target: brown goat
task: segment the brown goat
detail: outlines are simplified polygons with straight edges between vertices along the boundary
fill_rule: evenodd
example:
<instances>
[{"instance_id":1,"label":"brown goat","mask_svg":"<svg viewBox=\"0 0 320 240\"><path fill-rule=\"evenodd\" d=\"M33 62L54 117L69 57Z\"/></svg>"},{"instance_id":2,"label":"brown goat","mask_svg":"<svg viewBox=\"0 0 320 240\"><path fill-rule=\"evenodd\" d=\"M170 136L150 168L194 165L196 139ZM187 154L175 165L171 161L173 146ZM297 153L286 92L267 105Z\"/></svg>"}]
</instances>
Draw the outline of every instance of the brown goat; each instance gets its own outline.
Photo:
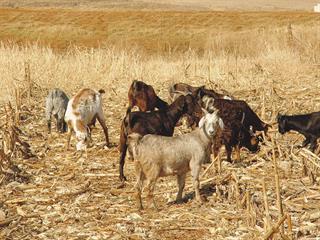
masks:
<instances>
[{"instance_id":1,"label":"brown goat","mask_svg":"<svg viewBox=\"0 0 320 240\"><path fill-rule=\"evenodd\" d=\"M150 111L154 110L155 108L162 109L168 107L168 104L157 96L152 86L145 83L141 81L135 80L134 80L131 85L128 92L129 107L127 109L127 113L131 112L131 110L134 106L138 106L139 110L143 112Z\"/></svg>"},{"instance_id":2,"label":"brown goat","mask_svg":"<svg viewBox=\"0 0 320 240\"><path fill-rule=\"evenodd\" d=\"M177 83L173 85L169 88L169 90L170 100L173 101L178 97L181 95L191 94L201 89L202 93L202 94L207 95L216 99L234 99L230 95L222 94L210 89L206 89L204 85L203 86L195 87L192 86L184 83Z\"/></svg>"},{"instance_id":3,"label":"brown goat","mask_svg":"<svg viewBox=\"0 0 320 240\"><path fill-rule=\"evenodd\" d=\"M121 124L120 139L119 149L120 151L120 169L119 167L121 181L126 180L124 175L123 170L127 148L127 139L129 134L134 133L138 133L143 136L147 134L154 134L166 136L173 136L174 128L179 119L185 114L194 115L192 116L198 115L198 118L202 113L201 108L197 100L196 95L199 93L197 92L192 95L181 96L176 99L168 108L157 111L147 112L131 112L126 115Z\"/></svg>"}]
</instances>

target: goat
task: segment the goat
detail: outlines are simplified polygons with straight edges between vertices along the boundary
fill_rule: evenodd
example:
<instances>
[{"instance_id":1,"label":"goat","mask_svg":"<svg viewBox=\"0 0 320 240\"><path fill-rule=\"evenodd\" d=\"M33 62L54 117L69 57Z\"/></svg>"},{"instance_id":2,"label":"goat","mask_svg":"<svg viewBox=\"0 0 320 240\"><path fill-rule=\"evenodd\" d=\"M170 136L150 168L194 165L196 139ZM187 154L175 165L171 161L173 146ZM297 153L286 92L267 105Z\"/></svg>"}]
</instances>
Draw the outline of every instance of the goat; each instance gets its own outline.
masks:
<instances>
[{"instance_id":1,"label":"goat","mask_svg":"<svg viewBox=\"0 0 320 240\"><path fill-rule=\"evenodd\" d=\"M240 151L241 147L245 147L252 152L255 152L259 150L259 143L261 140L261 136L256 136L253 134L257 131L263 131L267 134L267 131L270 126L262 121L260 119L245 101L237 100L214 99L205 95L202 98L203 107L209 111L218 111L225 124L224 130L221 134L221 136L217 137L213 145L213 151L215 156L216 156L221 146L224 144L227 152L227 161L231 162L231 157L232 149L235 148L236 150L236 157L239 162L240 158Z\"/></svg>"},{"instance_id":2,"label":"goat","mask_svg":"<svg viewBox=\"0 0 320 240\"><path fill-rule=\"evenodd\" d=\"M160 109L164 109L169 106L168 105L168 104L157 96L152 86L148 85L141 81L135 80L134 80L131 85L128 92L129 107L127 109L127 113L131 112L131 110L134 106L138 106L139 110L144 112L153 110L156 108Z\"/></svg>"},{"instance_id":3,"label":"goat","mask_svg":"<svg viewBox=\"0 0 320 240\"><path fill-rule=\"evenodd\" d=\"M268 128L272 127L268 124L264 123L250 107L245 101L241 100L233 100L219 99L215 99L204 94L201 99L202 105L206 110L210 112L214 111L219 110L219 113L223 119L228 118L233 119L237 119L243 122L243 126L247 129L252 129L253 132L260 131L264 131L265 134L267 134Z\"/></svg>"},{"instance_id":4,"label":"goat","mask_svg":"<svg viewBox=\"0 0 320 240\"><path fill-rule=\"evenodd\" d=\"M182 95L191 94L201 89L202 95L207 95L216 99L228 99L230 100L234 98L228 95L215 92L214 90L206 89L204 85L199 87L194 87L190 85L183 83L177 83L169 87L169 92L170 100L173 101L179 96Z\"/></svg>"},{"instance_id":5,"label":"goat","mask_svg":"<svg viewBox=\"0 0 320 240\"><path fill-rule=\"evenodd\" d=\"M313 153L316 150L317 146L317 140L320 136L320 112L314 112L312 113L300 115L290 115L292 116L278 114L277 119L278 125L278 129L281 134L283 134L292 130L296 131L301 134L304 135L305 139L300 147L305 147L309 144L310 144L310 148Z\"/></svg>"},{"instance_id":6,"label":"goat","mask_svg":"<svg viewBox=\"0 0 320 240\"><path fill-rule=\"evenodd\" d=\"M191 94L197 92L198 92L200 97L204 96L204 95L218 99L222 98L223 99L232 99L234 98L229 95L221 94L214 91L215 90L206 89L204 85L203 86L195 87L192 86L184 83L177 83L169 87L169 99L172 101L176 99L178 97L182 95ZM199 120L200 119L195 119L190 116L186 116L187 118L186 117L187 126L191 127L197 125Z\"/></svg>"},{"instance_id":7,"label":"goat","mask_svg":"<svg viewBox=\"0 0 320 240\"><path fill-rule=\"evenodd\" d=\"M260 138L254 135L253 132L245 128L241 122L237 120L232 120L231 122L227 122L231 120L227 120L225 124L225 128L223 130L215 139L213 143L213 152L216 157L222 145L224 145L227 153L227 161L232 162L231 156L233 147L235 148L236 154L236 160L240 162L240 151L241 147L245 147L250 151L254 153L259 150L259 146Z\"/></svg>"},{"instance_id":8,"label":"goat","mask_svg":"<svg viewBox=\"0 0 320 240\"><path fill-rule=\"evenodd\" d=\"M67 131L67 125L64 119L65 114L67 107L69 99L67 95L61 90L57 88L51 90L46 98L46 118L47 122L48 132L51 133L51 118L53 115L56 120L57 131L58 131L62 133Z\"/></svg>"},{"instance_id":9,"label":"goat","mask_svg":"<svg viewBox=\"0 0 320 240\"><path fill-rule=\"evenodd\" d=\"M199 105L195 96L197 92L192 95L181 96L176 99L168 108L162 110L150 112L131 112L126 115L121 124L119 149L120 151L120 166L119 164L120 179L121 181L126 180L124 175L123 170L127 148L127 136L134 132L141 134L139 135L154 134L166 136L172 136L177 122L184 114L192 115L196 117L201 114L201 108Z\"/></svg>"},{"instance_id":10,"label":"goat","mask_svg":"<svg viewBox=\"0 0 320 240\"><path fill-rule=\"evenodd\" d=\"M199 128L187 134L171 137L149 134L145 136L135 133L128 136L129 151L132 155L134 160L137 180L135 187L137 191L136 196L139 210L143 208L142 204L141 193L143 185L143 181L147 182L146 186L148 202L152 201L154 208L157 208L153 196L155 185L158 178L171 175L177 175L178 188L179 188L175 202L181 202L187 172L191 170L192 179L195 191L195 198L198 202L202 201L199 190L200 186L199 179L199 175L202 163L208 158L210 158L210 146L212 141L219 129L223 129L223 122L216 112L212 113L206 113L199 123Z\"/></svg>"},{"instance_id":11,"label":"goat","mask_svg":"<svg viewBox=\"0 0 320 240\"><path fill-rule=\"evenodd\" d=\"M103 129L105 135L106 141L106 145L109 146L109 142L108 129L105 123L105 119L103 114L102 105L102 99L101 95L106 92L103 90L96 91L91 89L86 88L80 90L76 95L71 98L68 104L65 116L65 120L68 125L68 132L67 147L69 150L71 136L73 131L75 131L78 142L76 146L76 150L86 150L87 145L88 141L91 137L91 128L95 123L97 118Z\"/></svg>"}]
</instances>

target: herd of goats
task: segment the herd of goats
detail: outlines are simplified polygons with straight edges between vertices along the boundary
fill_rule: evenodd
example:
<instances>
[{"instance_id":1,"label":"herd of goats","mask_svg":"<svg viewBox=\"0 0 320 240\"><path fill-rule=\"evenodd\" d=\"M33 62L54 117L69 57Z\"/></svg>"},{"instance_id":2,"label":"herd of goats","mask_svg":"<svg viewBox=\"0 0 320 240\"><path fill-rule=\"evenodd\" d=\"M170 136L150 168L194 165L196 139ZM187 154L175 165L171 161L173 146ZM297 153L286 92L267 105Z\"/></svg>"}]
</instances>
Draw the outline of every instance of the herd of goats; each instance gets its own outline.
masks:
<instances>
[{"instance_id":1,"label":"herd of goats","mask_svg":"<svg viewBox=\"0 0 320 240\"><path fill-rule=\"evenodd\" d=\"M231 96L218 93L203 86L195 87L182 83L175 84L169 88L170 104L164 101L157 96L152 86L141 81L133 80L128 93L129 105L124 118L121 123L120 140L119 146L120 154L119 167L120 179L123 183L126 179L123 170L127 151L129 158L134 160L137 181L136 185L138 209L142 209L141 191L145 181L148 202L157 208L153 198L153 193L156 181L160 176L177 175L178 190L176 202L181 202L187 172L190 170L195 191L195 200L202 202L199 190L199 175L201 168L201 164L209 162L211 153L216 157L222 145L224 145L227 153L227 161L231 161L232 150L235 150L237 160L240 160L240 150L243 146L252 152L258 151L260 142L263 142L268 130L271 126L261 120L245 101L235 99ZM68 131L67 144L68 149L72 133L75 133L77 141L76 149L80 151L86 151L88 144L91 140L91 132L97 119L104 130L106 145L110 146L109 138L102 107L102 96L104 90L87 89L82 89L69 100L68 96L60 89L52 89L46 99L46 116L49 134L51 130L51 121L52 115L57 121L57 128L60 133ZM305 147L310 143L310 149L314 152L317 146L317 139L320 135L320 112L307 114L287 116L278 114L277 121L281 135L293 129L306 137L301 146ZM193 131L177 136L173 136L175 126L179 124L182 117L186 117L186 123ZM134 106L138 107L140 111L131 111Z\"/></svg>"}]
</instances>

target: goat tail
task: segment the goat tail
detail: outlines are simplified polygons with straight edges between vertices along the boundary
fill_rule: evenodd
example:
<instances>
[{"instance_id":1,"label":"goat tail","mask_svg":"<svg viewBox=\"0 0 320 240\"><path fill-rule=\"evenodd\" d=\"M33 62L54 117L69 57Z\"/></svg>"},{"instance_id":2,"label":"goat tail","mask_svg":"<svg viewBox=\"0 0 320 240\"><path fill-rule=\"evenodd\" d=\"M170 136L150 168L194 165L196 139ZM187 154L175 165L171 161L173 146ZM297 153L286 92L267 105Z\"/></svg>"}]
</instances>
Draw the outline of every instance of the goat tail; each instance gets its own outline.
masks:
<instances>
[{"instance_id":1,"label":"goat tail","mask_svg":"<svg viewBox=\"0 0 320 240\"><path fill-rule=\"evenodd\" d=\"M101 94L104 94L105 92L105 90L101 89L97 91Z\"/></svg>"}]
</instances>

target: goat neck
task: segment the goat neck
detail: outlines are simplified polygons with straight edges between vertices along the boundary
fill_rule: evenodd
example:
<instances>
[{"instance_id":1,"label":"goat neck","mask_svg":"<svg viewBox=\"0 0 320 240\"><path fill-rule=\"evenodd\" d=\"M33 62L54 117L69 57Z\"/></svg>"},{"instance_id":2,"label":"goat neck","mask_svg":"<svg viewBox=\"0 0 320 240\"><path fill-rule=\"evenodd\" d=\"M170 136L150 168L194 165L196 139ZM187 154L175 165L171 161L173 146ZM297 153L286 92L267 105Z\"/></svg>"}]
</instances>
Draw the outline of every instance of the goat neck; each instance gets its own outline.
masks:
<instances>
[{"instance_id":1,"label":"goat neck","mask_svg":"<svg viewBox=\"0 0 320 240\"><path fill-rule=\"evenodd\" d=\"M301 131L306 129L308 124L308 117L305 116L307 115L298 115L294 116L285 116L286 120L287 120L286 123L285 127L286 131L287 132L291 130L292 130L296 131L301 132ZM297 121L298 120L300 121Z\"/></svg>"},{"instance_id":2,"label":"goat neck","mask_svg":"<svg viewBox=\"0 0 320 240\"><path fill-rule=\"evenodd\" d=\"M181 96L175 100L168 108L166 111L169 118L173 125L175 125L185 112L183 110L185 104L185 97L183 96Z\"/></svg>"},{"instance_id":3,"label":"goat neck","mask_svg":"<svg viewBox=\"0 0 320 240\"><path fill-rule=\"evenodd\" d=\"M203 144L205 146L210 145L212 144L213 136L210 136L206 131L205 127L200 127L202 128L199 128L193 131L195 132L199 132L199 138Z\"/></svg>"}]
</instances>

